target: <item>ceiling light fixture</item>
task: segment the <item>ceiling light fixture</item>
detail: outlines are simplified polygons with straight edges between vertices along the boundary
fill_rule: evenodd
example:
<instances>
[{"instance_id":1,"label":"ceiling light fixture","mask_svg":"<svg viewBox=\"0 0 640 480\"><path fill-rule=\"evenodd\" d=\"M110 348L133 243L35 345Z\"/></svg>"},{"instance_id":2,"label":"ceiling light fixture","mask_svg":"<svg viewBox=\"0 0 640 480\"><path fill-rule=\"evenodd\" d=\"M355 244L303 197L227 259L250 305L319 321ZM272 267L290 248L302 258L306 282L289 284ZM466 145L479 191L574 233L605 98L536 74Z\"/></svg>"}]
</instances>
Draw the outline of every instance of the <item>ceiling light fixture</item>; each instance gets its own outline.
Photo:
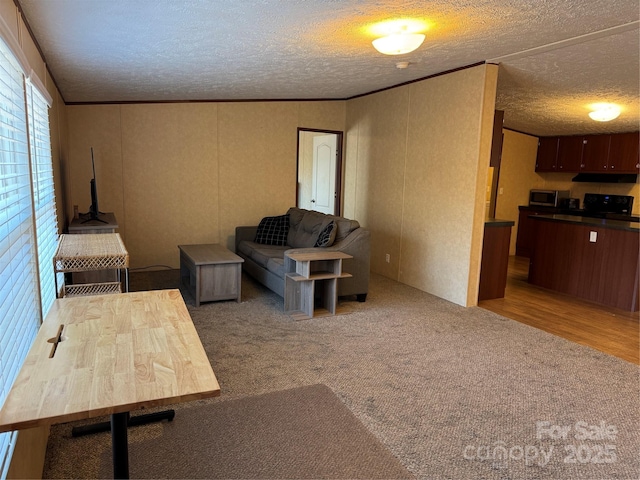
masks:
<instances>
[{"instance_id":1,"label":"ceiling light fixture","mask_svg":"<svg viewBox=\"0 0 640 480\"><path fill-rule=\"evenodd\" d=\"M597 103L590 106L593 110L588 114L591 119L602 122L610 121L616 118L620 115L621 111L620 107L614 104L608 103Z\"/></svg>"},{"instance_id":2,"label":"ceiling light fixture","mask_svg":"<svg viewBox=\"0 0 640 480\"><path fill-rule=\"evenodd\" d=\"M375 49L381 53L388 55L396 55L409 53L417 49L423 42L425 38L425 34L410 32L408 29L407 25L402 25L398 30L386 36L381 37L373 41L372 43Z\"/></svg>"}]
</instances>

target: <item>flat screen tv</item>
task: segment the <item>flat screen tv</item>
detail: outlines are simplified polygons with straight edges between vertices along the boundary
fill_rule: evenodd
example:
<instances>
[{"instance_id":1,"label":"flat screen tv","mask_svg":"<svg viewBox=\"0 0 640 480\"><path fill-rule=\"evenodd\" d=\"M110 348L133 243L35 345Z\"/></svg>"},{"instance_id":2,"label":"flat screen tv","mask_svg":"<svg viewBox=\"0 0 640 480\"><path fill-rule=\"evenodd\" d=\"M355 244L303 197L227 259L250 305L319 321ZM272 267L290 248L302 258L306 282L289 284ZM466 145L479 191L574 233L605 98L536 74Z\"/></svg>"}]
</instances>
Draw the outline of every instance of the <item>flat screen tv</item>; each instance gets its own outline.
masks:
<instances>
[{"instance_id":1,"label":"flat screen tv","mask_svg":"<svg viewBox=\"0 0 640 480\"><path fill-rule=\"evenodd\" d=\"M85 223L91 221L98 221L103 223L107 223L106 221L99 218L101 212L99 211L96 181L95 164L93 151L93 147L91 147L91 153L92 167L93 177L90 181L90 185L91 203L88 214L90 216L81 223Z\"/></svg>"}]
</instances>

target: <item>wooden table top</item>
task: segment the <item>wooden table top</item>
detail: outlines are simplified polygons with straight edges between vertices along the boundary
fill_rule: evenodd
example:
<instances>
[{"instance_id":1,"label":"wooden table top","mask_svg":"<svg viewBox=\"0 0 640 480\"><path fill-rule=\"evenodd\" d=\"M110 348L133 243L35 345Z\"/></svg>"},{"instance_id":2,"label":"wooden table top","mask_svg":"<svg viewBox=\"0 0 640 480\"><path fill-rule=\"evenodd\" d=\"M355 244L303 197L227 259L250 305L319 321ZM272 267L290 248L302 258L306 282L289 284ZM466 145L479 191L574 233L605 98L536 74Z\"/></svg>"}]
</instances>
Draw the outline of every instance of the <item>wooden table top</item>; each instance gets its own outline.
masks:
<instances>
[{"instance_id":1,"label":"wooden table top","mask_svg":"<svg viewBox=\"0 0 640 480\"><path fill-rule=\"evenodd\" d=\"M44 321L21 370L0 412L0 432L70 421L217 396L220 392L219 385L183 300L179 290L153 291L57 299ZM54 345L50 340L58 336L62 324L61 340L50 358Z\"/></svg>"},{"instance_id":2,"label":"wooden table top","mask_svg":"<svg viewBox=\"0 0 640 480\"><path fill-rule=\"evenodd\" d=\"M179 245L178 248L196 265L224 264L229 263L243 263L244 259L229 250L221 245L217 244L194 244L192 245Z\"/></svg>"},{"instance_id":3,"label":"wooden table top","mask_svg":"<svg viewBox=\"0 0 640 480\"><path fill-rule=\"evenodd\" d=\"M343 252L339 251L318 249L314 249L313 251L297 252L285 253L288 257L299 262L302 261L314 261L331 260L348 259L353 258L352 256Z\"/></svg>"}]
</instances>

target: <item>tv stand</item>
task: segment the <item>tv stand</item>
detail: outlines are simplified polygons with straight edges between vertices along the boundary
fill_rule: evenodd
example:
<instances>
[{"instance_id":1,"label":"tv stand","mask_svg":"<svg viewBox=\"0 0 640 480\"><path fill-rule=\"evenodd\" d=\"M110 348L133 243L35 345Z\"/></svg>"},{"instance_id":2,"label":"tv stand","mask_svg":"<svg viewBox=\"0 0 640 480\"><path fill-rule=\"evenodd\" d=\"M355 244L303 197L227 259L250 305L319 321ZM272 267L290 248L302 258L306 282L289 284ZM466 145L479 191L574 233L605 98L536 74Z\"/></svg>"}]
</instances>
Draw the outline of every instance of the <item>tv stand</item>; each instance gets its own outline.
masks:
<instances>
[{"instance_id":1,"label":"tv stand","mask_svg":"<svg viewBox=\"0 0 640 480\"><path fill-rule=\"evenodd\" d=\"M89 213L81 214L80 217L85 219L79 223L84 224L93 221L109 224L110 222L106 220L102 219L99 219L100 215L106 215L102 212L97 213L99 214L94 214L91 212L87 212ZM88 217L89 218L85 218L83 217Z\"/></svg>"}]
</instances>

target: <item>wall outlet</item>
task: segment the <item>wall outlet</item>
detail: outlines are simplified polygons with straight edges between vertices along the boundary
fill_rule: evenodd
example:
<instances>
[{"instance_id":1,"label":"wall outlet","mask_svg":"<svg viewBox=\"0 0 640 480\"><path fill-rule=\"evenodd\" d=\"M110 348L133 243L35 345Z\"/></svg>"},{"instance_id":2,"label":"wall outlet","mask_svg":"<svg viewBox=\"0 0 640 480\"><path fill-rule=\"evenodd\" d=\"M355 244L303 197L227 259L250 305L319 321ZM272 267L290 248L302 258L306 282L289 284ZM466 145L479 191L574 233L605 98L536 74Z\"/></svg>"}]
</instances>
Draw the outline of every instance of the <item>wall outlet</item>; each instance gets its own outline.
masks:
<instances>
[{"instance_id":1,"label":"wall outlet","mask_svg":"<svg viewBox=\"0 0 640 480\"><path fill-rule=\"evenodd\" d=\"M595 231L590 231L589 240L592 243L596 243L597 241L597 232Z\"/></svg>"},{"instance_id":2,"label":"wall outlet","mask_svg":"<svg viewBox=\"0 0 640 480\"><path fill-rule=\"evenodd\" d=\"M386 263L390 263L390 254L387 253L385 256Z\"/></svg>"}]
</instances>

